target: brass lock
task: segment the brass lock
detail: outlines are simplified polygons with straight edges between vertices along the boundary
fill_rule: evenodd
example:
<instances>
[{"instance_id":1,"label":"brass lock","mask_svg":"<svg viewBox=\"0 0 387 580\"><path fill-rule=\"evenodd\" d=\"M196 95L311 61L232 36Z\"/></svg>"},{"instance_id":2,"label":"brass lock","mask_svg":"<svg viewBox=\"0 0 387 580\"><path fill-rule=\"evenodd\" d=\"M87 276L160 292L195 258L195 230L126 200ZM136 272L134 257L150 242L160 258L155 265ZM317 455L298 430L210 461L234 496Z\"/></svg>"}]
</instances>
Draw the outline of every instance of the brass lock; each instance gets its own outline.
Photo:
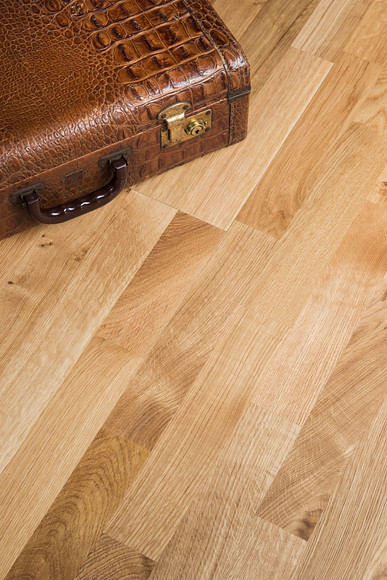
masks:
<instances>
[{"instance_id":1,"label":"brass lock","mask_svg":"<svg viewBox=\"0 0 387 580\"><path fill-rule=\"evenodd\" d=\"M183 101L170 106L161 111L158 116L158 119L164 121L165 123L161 130L161 146L163 149L180 143L192 138L197 137L210 130L212 126L212 113L211 109L206 110L186 118L185 113L192 105L188 102Z\"/></svg>"},{"instance_id":2,"label":"brass lock","mask_svg":"<svg viewBox=\"0 0 387 580\"><path fill-rule=\"evenodd\" d=\"M206 128L206 123L200 120L196 119L190 123L186 128L185 130L187 134L191 135L192 137L197 136L205 132Z\"/></svg>"}]
</instances>

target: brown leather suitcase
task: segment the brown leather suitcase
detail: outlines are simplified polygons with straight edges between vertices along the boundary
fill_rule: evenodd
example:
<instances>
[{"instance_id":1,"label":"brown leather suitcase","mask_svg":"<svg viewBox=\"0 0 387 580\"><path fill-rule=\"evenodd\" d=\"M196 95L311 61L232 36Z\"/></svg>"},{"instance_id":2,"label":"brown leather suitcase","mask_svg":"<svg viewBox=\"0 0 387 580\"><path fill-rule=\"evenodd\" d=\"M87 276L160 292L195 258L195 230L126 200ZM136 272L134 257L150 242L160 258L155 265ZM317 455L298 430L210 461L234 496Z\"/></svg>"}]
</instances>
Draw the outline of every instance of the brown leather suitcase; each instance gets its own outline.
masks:
<instances>
[{"instance_id":1,"label":"brown leather suitcase","mask_svg":"<svg viewBox=\"0 0 387 580\"><path fill-rule=\"evenodd\" d=\"M0 238L12 235L38 222L59 223L100 207L115 197L124 186L137 183L171 168L242 140L247 130L249 83L249 67L243 51L207 0L2 0L0 14L0 122L1 134L0 157Z\"/></svg>"}]
</instances>

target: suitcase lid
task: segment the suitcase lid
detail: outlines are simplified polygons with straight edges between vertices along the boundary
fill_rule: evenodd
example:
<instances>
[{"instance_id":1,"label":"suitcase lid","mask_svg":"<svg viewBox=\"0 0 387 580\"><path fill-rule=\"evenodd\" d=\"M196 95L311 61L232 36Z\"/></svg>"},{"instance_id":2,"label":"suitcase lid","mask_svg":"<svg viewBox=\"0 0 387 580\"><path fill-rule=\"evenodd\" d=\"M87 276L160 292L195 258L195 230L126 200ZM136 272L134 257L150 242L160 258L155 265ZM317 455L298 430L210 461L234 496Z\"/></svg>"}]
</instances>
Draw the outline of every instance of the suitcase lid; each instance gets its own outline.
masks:
<instances>
[{"instance_id":1,"label":"suitcase lid","mask_svg":"<svg viewBox=\"0 0 387 580\"><path fill-rule=\"evenodd\" d=\"M68 162L140 133L151 126L160 124L156 116L165 107L177 101L189 101L194 109L202 104L239 94L249 83L248 65L241 48L206 0L3 0L1 11L0 75L3 80L0 102L0 190Z\"/></svg>"}]
</instances>

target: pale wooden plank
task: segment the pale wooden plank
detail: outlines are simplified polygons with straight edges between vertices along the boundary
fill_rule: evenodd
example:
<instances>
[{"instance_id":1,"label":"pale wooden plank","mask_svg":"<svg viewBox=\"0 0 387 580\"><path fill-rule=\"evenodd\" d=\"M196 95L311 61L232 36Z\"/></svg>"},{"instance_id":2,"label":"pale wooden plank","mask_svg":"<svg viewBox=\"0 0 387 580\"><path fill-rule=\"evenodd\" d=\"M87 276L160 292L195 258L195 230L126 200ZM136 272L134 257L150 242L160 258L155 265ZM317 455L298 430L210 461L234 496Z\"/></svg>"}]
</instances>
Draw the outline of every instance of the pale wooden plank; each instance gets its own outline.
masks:
<instances>
[{"instance_id":1,"label":"pale wooden plank","mask_svg":"<svg viewBox=\"0 0 387 580\"><path fill-rule=\"evenodd\" d=\"M109 578L114 578L114 580L146 580L150 575L154 567L154 562L124 545L117 542L104 533L93 551L82 566L75 580L106 580Z\"/></svg>"},{"instance_id":2,"label":"pale wooden plank","mask_svg":"<svg viewBox=\"0 0 387 580\"><path fill-rule=\"evenodd\" d=\"M226 234L214 254L195 281L179 310L161 335L144 363L138 371L106 423L105 427L110 431L128 438L147 448L151 449L177 410L214 348L227 328L227 322L233 312L244 298L247 289L266 264L275 243L275 239L236 222Z\"/></svg>"},{"instance_id":3,"label":"pale wooden plank","mask_svg":"<svg viewBox=\"0 0 387 580\"><path fill-rule=\"evenodd\" d=\"M259 91L268 79L275 68L284 56L303 27L308 21L320 0L287 0L284 4L283 0L268 0L242 36L241 41L249 61L254 91Z\"/></svg>"},{"instance_id":4,"label":"pale wooden plank","mask_svg":"<svg viewBox=\"0 0 387 580\"><path fill-rule=\"evenodd\" d=\"M313 14L295 40L292 46L309 53L334 62L340 55L358 25L372 2L372 0L321 0Z\"/></svg>"},{"instance_id":5,"label":"pale wooden plank","mask_svg":"<svg viewBox=\"0 0 387 580\"><path fill-rule=\"evenodd\" d=\"M6 284L12 285L13 283L12 279L20 261L25 260L27 256L34 248L37 244L44 242L43 236L44 238L47 227L42 225L36 225L34 228L20 233L8 238L0 240L0 277L1 285ZM14 259L16 255L18 259Z\"/></svg>"},{"instance_id":6,"label":"pale wooden plank","mask_svg":"<svg viewBox=\"0 0 387 580\"><path fill-rule=\"evenodd\" d=\"M386 491L387 485L387 397L385 401L367 433L363 436L341 479L339 484L309 542L298 567L293 577L301 579L317 578L322 580L334 578L338 580L350 578L356 580L380 577L385 574L386 555L387 513Z\"/></svg>"},{"instance_id":7,"label":"pale wooden plank","mask_svg":"<svg viewBox=\"0 0 387 580\"><path fill-rule=\"evenodd\" d=\"M208 476L208 470L217 455L228 443L241 416L263 367L270 361L288 329L238 308L229 325L230 329L211 357L184 400L177 413L155 446L149 459L106 529L106 533L152 559L157 560L173 535L188 506Z\"/></svg>"},{"instance_id":8,"label":"pale wooden plank","mask_svg":"<svg viewBox=\"0 0 387 580\"><path fill-rule=\"evenodd\" d=\"M378 178L376 183L373 189L372 189L368 198L372 203L378 204L386 208L387 206L387 164Z\"/></svg>"},{"instance_id":9,"label":"pale wooden plank","mask_svg":"<svg viewBox=\"0 0 387 580\"><path fill-rule=\"evenodd\" d=\"M7 572L83 455L126 386L129 378L139 363L139 358L128 356L126 351L95 337L86 349L72 371L63 384L50 401L10 462L0 476L0 503L2 507L0 529L0 551L2 555L0 566L1 578ZM55 525L60 526L62 510L59 505L59 512L54 510L54 519L60 517ZM38 549L37 565L45 565L40 557ZM27 556L28 569L32 568L32 561ZM87 496L90 489L87 485L84 492ZM46 531L43 523L43 536Z\"/></svg>"},{"instance_id":10,"label":"pale wooden plank","mask_svg":"<svg viewBox=\"0 0 387 580\"><path fill-rule=\"evenodd\" d=\"M192 283L220 241L223 232L186 214L178 213L171 222L111 311L96 334L124 347L133 355L145 356L163 329L178 309Z\"/></svg>"},{"instance_id":11,"label":"pale wooden plank","mask_svg":"<svg viewBox=\"0 0 387 580\"><path fill-rule=\"evenodd\" d=\"M139 191L169 205L223 229L227 229L250 193L266 169L322 82L332 65L317 58L291 48L275 69L262 90L251 95L249 132L246 140L234 147L221 150L194 161L188 166L177 167L166 174L155 177L138 186ZM298 91L289 91L289 86L294 85L298 87Z\"/></svg>"},{"instance_id":12,"label":"pale wooden plank","mask_svg":"<svg viewBox=\"0 0 387 580\"><path fill-rule=\"evenodd\" d=\"M379 207L369 202L352 224L342 243L312 293L295 324L284 341L272 366L266 369L255 389L253 399L259 406L273 410L277 414L294 423L302 425L308 417L321 390L325 385L356 327L359 323L375 291L375 285L382 281L387 267L387 214L380 211Z\"/></svg>"},{"instance_id":13,"label":"pale wooden plank","mask_svg":"<svg viewBox=\"0 0 387 580\"><path fill-rule=\"evenodd\" d=\"M375 82L381 68L344 53L334 65L310 103L241 210L237 218L241 222L259 229L279 238L285 233L298 211L325 169L326 159L343 134L347 130L358 108Z\"/></svg>"},{"instance_id":14,"label":"pale wooden plank","mask_svg":"<svg viewBox=\"0 0 387 580\"><path fill-rule=\"evenodd\" d=\"M298 428L276 416L253 405L249 405L243 414L228 446L215 461L209 473L170 542L164 551L151 576L152 580L166 579L171 580L242 578L288 578L292 568L291 561L296 561L304 547L304 542L261 520L254 512L298 434Z\"/></svg>"},{"instance_id":15,"label":"pale wooden plank","mask_svg":"<svg viewBox=\"0 0 387 580\"><path fill-rule=\"evenodd\" d=\"M382 70L375 84L371 87L366 99L357 110L354 117L354 121L373 127L379 131L381 135L386 134L387 120L387 64Z\"/></svg>"},{"instance_id":16,"label":"pale wooden plank","mask_svg":"<svg viewBox=\"0 0 387 580\"><path fill-rule=\"evenodd\" d=\"M250 24L257 16L265 4L266 0L241 0L237 3L231 3L227 0L213 0L211 3L220 16L223 21L226 22L228 27L237 39L242 38L243 34Z\"/></svg>"},{"instance_id":17,"label":"pale wooden plank","mask_svg":"<svg viewBox=\"0 0 387 580\"><path fill-rule=\"evenodd\" d=\"M0 407L3 414L1 434L1 470L21 445L42 410L59 387L90 339L150 251L174 215L175 211L139 194L129 193L95 213L47 230L43 239L43 230L36 244L36 232L30 233L35 242L32 250L20 260L18 256L19 244L14 244L12 257L17 266L13 268L11 280L8 272L1 273L6 280L14 283L4 285L0 291L0 318L2 323Z\"/></svg>"},{"instance_id":18,"label":"pale wooden plank","mask_svg":"<svg viewBox=\"0 0 387 580\"><path fill-rule=\"evenodd\" d=\"M223 559L217 568L213 578L217 580L223 580L227 578L237 578L249 580L257 580L257 578L270 578L270 580L285 580L289 579L305 547L303 541L264 521L255 515L251 514L251 519L245 522L246 539L239 534L238 541L231 544L230 552L227 547L223 554Z\"/></svg>"},{"instance_id":19,"label":"pale wooden plank","mask_svg":"<svg viewBox=\"0 0 387 580\"><path fill-rule=\"evenodd\" d=\"M267 316L289 326L293 325L318 280L344 238L347 231L364 204L367 196L384 164L387 144L373 129L359 125L353 124L341 139L339 144L328 158L320 178L285 234L277 243L270 260L256 280L248 301L259 312L265 312Z\"/></svg>"},{"instance_id":20,"label":"pale wooden plank","mask_svg":"<svg viewBox=\"0 0 387 580\"><path fill-rule=\"evenodd\" d=\"M387 58L387 12L386 5L384 0L374 0L357 27L345 47L345 51L373 62L385 63Z\"/></svg>"},{"instance_id":21,"label":"pale wooden plank","mask_svg":"<svg viewBox=\"0 0 387 580\"><path fill-rule=\"evenodd\" d=\"M362 434L369 426L379 408L385 394L386 358L386 347L387 335L384 325L386 317L386 283L383 282L369 305L363 318L324 389L321 393L296 442L282 466L274 482L258 510L258 514L265 519L304 539L309 538L335 489L348 458L352 455L358 441Z\"/></svg>"}]
</instances>

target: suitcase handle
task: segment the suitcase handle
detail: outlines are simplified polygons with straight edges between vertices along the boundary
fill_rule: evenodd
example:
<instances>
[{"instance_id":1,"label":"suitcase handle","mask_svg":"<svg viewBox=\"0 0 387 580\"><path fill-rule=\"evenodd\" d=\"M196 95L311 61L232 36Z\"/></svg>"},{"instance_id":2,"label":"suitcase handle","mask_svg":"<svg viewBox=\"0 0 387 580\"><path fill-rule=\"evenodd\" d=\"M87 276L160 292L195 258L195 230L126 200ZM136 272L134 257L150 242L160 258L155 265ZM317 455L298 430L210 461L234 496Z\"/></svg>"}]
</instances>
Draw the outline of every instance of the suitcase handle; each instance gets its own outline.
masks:
<instances>
[{"instance_id":1,"label":"suitcase handle","mask_svg":"<svg viewBox=\"0 0 387 580\"><path fill-rule=\"evenodd\" d=\"M105 186L91 193L52 208L42 208L40 204L40 198L36 190L22 196L23 201L28 208L32 218L39 222L50 224L54 224L61 223L85 214L94 210L106 204L115 198L122 190L125 187L128 175L128 166L126 160L122 157L121 159L109 161L114 170L114 175L111 181Z\"/></svg>"}]
</instances>

